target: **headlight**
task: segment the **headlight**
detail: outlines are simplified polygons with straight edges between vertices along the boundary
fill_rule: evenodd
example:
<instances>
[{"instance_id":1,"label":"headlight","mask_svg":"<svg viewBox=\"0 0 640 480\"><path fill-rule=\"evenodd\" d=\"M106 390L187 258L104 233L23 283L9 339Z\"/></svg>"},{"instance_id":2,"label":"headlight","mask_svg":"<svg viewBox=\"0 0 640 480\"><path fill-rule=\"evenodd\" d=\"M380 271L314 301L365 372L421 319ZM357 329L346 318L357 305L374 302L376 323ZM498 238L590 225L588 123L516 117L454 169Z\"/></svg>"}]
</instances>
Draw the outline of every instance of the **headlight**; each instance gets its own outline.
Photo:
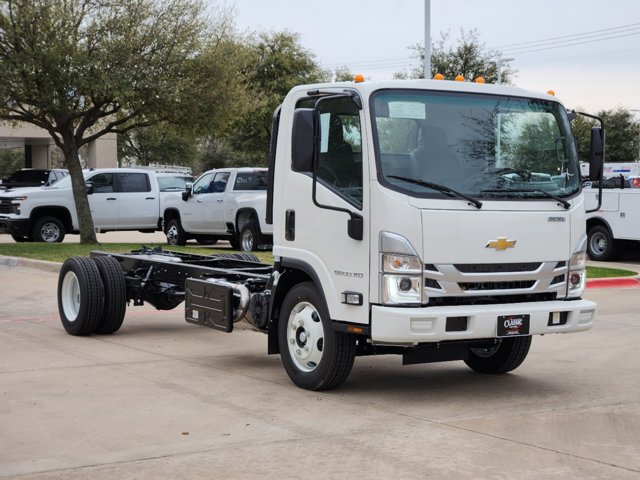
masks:
<instances>
[{"instance_id":1,"label":"headlight","mask_svg":"<svg viewBox=\"0 0 640 480\"><path fill-rule=\"evenodd\" d=\"M421 260L407 239L401 236L390 232L381 232L380 236L381 256L381 300L383 304L392 305L418 305L422 303L423 266Z\"/></svg>"},{"instance_id":2,"label":"headlight","mask_svg":"<svg viewBox=\"0 0 640 480\"><path fill-rule=\"evenodd\" d=\"M570 258L567 286L567 298L572 298L581 297L584 291L586 283L586 252L577 252Z\"/></svg>"}]
</instances>

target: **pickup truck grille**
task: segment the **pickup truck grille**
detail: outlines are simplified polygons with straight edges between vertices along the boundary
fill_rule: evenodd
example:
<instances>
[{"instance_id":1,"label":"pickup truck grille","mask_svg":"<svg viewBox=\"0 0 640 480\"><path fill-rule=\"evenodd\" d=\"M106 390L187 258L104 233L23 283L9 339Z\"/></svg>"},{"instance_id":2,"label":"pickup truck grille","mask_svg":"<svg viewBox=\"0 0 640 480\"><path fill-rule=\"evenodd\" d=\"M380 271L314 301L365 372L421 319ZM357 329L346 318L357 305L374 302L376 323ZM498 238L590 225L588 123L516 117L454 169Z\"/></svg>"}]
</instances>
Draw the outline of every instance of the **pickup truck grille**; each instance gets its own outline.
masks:
<instances>
[{"instance_id":1,"label":"pickup truck grille","mask_svg":"<svg viewBox=\"0 0 640 480\"><path fill-rule=\"evenodd\" d=\"M0 202L0 214L8 214L13 213L13 211L12 204L8 203L4 203Z\"/></svg>"},{"instance_id":2,"label":"pickup truck grille","mask_svg":"<svg viewBox=\"0 0 640 480\"><path fill-rule=\"evenodd\" d=\"M476 264L425 264L424 294L429 303L441 303L446 298L445 304L454 304L481 303L483 299L495 303L501 303L496 299L517 298L564 298L566 291L566 282L568 267L565 261L542 262Z\"/></svg>"}]
</instances>

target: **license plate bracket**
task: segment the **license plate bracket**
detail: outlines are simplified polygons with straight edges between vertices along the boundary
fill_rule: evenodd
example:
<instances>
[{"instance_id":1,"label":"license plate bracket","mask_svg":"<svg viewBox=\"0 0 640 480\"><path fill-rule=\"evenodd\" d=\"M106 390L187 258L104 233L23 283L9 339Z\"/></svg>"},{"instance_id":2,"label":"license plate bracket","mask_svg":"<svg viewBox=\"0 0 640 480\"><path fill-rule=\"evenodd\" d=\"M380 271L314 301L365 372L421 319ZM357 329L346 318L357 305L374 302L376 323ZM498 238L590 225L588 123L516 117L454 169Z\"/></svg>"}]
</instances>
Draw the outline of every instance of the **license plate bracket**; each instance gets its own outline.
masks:
<instances>
[{"instance_id":1,"label":"license plate bracket","mask_svg":"<svg viewBox=\"0 0 640 480\"><path fill-rule=\"evenodd\" d=\"M528 335L530 330L530 314L519 314L517 315L508 315L498 316L497 323L497 337L507 337Z\"/></svg>"}]
</instances>

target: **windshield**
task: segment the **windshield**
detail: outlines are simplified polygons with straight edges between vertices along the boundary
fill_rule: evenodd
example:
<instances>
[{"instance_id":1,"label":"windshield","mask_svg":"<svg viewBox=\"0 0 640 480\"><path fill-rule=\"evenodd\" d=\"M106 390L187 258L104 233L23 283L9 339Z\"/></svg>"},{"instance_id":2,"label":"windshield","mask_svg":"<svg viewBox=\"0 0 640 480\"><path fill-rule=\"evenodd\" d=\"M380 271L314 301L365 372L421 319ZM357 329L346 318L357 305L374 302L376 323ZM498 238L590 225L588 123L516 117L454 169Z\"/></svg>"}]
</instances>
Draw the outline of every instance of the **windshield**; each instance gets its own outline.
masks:
<instances>
[{"instance_id":1,"label":"windshield","mask_svg":"<svg viewBox=\"0 0 640 480\"><path fill-rule=\"evenodd\" d=\"M160 191L184 191L188 183L193 183L194 179L190 176L181 176L177 175L175 176L157 176Z\"/></svg>"},{"instance_id":2,"label":"windshield","mask_svg":"<svg viewBox=\"0 0 640 480\"><path fill-rule=\"evenodd\" d=\"M580 177L576 151L565 110L559 103L536 99L457 93L385 90L376 94L372 99L374 134L380 182L390 188L418 197L443 197L444 193L425 187L424 181L443 186L474 198L509 199L549 198L549 194L561 198L576 194L580 188Z\"/></svg>"}]
</instances>

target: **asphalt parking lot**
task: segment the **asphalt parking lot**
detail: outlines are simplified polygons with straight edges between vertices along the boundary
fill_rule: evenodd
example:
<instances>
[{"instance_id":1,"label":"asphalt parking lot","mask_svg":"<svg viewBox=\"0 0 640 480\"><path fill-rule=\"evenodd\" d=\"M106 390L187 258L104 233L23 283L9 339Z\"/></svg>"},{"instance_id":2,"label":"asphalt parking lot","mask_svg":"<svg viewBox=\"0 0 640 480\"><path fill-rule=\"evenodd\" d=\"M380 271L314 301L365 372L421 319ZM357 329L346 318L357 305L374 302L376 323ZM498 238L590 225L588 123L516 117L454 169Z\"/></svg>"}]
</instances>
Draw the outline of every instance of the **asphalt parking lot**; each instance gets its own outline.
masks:
<instances>
[{"instance_id":1,"label":"asphalt parking lot","mask_svg":"<svg viewBox=\"0 0 640 480\"><path fill-rule=\"evenodd\" d=\"M226 334L184 323L182 309L158 313L150 307L130 307L123 327L115 336L68 337L57 318L56 273L0 263L0 478L40 479L359 478L532 478L640 478L640 328L640 313L636 307L639 289L589 289L587 297L600 303L594 330L580 334L536 337L527 361L512 374L494 377L475 374L461 362L402 367L399 357L358 358L349 380L338 390L321 393L300 390L289 381L277 356L266 356L266 335L247 330Z\"/></svg>"}]
</instances>

